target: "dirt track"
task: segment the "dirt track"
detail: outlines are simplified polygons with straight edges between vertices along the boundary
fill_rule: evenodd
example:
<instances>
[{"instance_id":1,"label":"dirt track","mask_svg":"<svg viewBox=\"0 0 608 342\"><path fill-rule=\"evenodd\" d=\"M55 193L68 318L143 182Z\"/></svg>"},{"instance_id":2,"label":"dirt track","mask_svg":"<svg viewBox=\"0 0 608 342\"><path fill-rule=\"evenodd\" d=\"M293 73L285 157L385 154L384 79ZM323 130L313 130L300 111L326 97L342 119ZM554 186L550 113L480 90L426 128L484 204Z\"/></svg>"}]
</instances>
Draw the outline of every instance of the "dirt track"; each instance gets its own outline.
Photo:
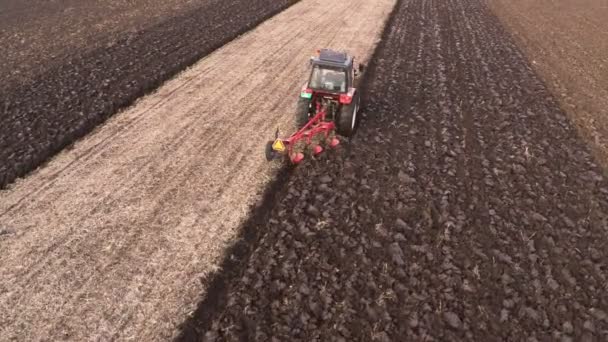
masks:
<instances>
[{"instance_id":1,"label":"dirt track","mask_svg":"<svg viewBox=\"0 0 608 342\"><path fill-rule=\"evenodd\" d=\"M482 0L402 0L374 62L364 100L364 120L356 138L340 152L298 168L272 204L274 208L261 224L244 227L251 240L239 254L242 263L214 283L227 284L205 300L184 330L184 340L229 341L244 340L301 341L605 341L608 337L608 185L587 147L508 34Z\"/></svg>"},{"instance_id":2,"label":"dirt track","mask_svg":"<svg viewBox=\"0 0 608 342\"><path fill-rule=\"evenodd\" d=\"M328 8L322 0L304 0L207 57L125 111L118 114L68 151L62 152L47 165L0 194L0 336L4 339L28 340L51 339L127 339L145 341L169 338L175 333L175 328L194 307L198 295L204 290L200 280L216 269L225 248L274 171L264 159L263 146L278 124L285 129L290 126L296 98L307 68L308 57L317 47L347 48L360 59L367 61L394 0L368 1L339 0Z\"/></svg>"},{"instance_id":3,"label":"dirt track","mask_svg":"<svg viewBox=\"0 0 608 342\"><path fill-rule=\"evenodd\" d=\"M592 147L599 158L608 170L608 1L586 0L554 1L550 0L488 0L491 7L508 28L513 32L537 71L541 74L566 111Z\"/></svg>"}]
</instances>

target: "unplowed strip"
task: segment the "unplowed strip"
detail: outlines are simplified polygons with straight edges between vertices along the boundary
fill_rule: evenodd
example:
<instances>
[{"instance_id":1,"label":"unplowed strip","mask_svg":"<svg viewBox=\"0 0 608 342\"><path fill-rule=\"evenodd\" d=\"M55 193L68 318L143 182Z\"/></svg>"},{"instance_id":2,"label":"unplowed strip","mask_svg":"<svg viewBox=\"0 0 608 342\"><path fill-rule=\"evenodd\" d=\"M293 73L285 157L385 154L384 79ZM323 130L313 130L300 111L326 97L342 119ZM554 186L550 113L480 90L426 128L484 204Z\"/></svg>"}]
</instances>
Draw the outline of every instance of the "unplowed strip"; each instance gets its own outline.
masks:
<instances>
[{"instance_id":1,"label":"unplowed strip","mask_svg":"<svg viewBox=\"0 0 608 342\"><path fill-rule=\"evenodd\" d=\"M304 0L214 53L110 121L72 149L59 155L46 167L0 194L0 317L1 337L20 340L57 339L130 339L142 341L166 338L193 308L203 288L199 280L216 268L227 245L273 172L263 155L263 146L278 125L289 131L296 95L305 78L308 57L318 47L346 48L360 60L367 61L394 1L335 0L330 7L324 0Z\"/></svg>"}]
</instances>

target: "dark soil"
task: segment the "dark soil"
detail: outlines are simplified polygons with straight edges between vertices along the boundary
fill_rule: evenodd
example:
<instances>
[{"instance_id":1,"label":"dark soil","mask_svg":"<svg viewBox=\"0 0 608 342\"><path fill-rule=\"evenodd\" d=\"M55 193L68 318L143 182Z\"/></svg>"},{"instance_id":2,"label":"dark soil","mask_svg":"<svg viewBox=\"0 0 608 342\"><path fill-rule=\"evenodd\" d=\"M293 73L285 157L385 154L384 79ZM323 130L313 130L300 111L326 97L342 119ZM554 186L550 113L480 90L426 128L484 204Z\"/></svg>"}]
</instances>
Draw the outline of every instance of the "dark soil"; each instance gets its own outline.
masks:
<instances>
[{"instance_id":1,"label":"dark soil","mask_svg":"<svg viewBox=\"0 0 608 342\"><path fill-rule=\"evenodd\" d=\"M278 193L260 208L274 208L256 215L243 229L243 237L227 255L223 272L210 282L210 290L192 319L184 324L182 340L343 341L463 340L474 341L599 341L608 339L608 185L585 144L510 37L481 0L401 1L398 5L369 70L364 97L364 116L356 137L337 151L298 167Z\"/></svg>"},{"instance_id":2,"label":"dark soil","mask_svg":"<svg viewBox=\"0 0 608 342\"><path fill-rule=\"evenodd\" d=\"M119 109L130 104L138 97L154 89L162 82L224 44L295 2L297 0L233 0L229 1L209 0L198 7L143 30L128 33L115 37L110 44L82 53L76 51L64 57L62 63L52 63L48 69L23 83L22 81L2 86L3 91L0 95L0 188L31 171L63 148L89 132Z\"/></svg>"}]
</instances>

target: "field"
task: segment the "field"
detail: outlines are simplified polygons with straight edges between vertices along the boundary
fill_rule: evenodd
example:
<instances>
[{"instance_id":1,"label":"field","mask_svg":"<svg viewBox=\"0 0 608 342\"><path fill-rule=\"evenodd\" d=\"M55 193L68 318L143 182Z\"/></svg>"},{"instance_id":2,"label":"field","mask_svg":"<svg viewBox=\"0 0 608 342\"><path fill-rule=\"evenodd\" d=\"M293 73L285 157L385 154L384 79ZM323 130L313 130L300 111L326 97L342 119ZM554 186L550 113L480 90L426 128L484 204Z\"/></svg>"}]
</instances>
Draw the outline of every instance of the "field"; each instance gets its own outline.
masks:
<instances>
[{"instance_id":1,"label":"field","mask_svg":"<svg viewBox=\"0 0 608 342\"><path fill-rule=\"evenodd\" d=\"M151 340L168 338L196 304L196 296L205 289L200 280L216 269L226 245L230 242L276 168L265 161L262 147L278 126L290 130L294 101L307 71L307 60L318 46L347 47L364 62L368 60L394 2L389 0L372 3L360 0L351 8L352 1L337 1L332 10L325 10L317 0L298 3L198 62L131 107L113 117L101 127L56 157L48 164L2 193L0 204L0 225L7 233L1 235L0 274L0 301L2 336L33 341L43 337L81 340L86 338ZM355 21L337 20L343 12Z\"/></svg>"},{"instance_id":2,"label":"field","mask_svg":"<svg viewBox=\"0 0 608 342\"><path fill-rule=\"evenodd\" d=\"M48 2L44 1L26 2L9 0L6 6L8 10L1 15L9 20L0 20L0 43L9 47L2 57L0 85L0 131L0 188L33 170L59 151L86 134L118 110L131 104L136 99L207 54L289 5L293 0L266 0L244 1L202 0L196 6L181 2L115 1L102 2L88 1ZM20 13L25 13L22 23L14 22ZM154 15L168 15L161 20ZM184 7L190 10L176 10ZM18 46L23 41L24 48Z\"/></svg>"},{"instance_id":3,"label":"field","mask_svg":"<svg viewBox=\"0 0 608 342\"><path fill-rule=\"evenodd\" d=\"M606 288L606 228L608 224L608 185L588 149L516 45L482 1L443 1L403 0L399 4L375 59L365 94L365 115L356 138L341 152L296 170L277 197L267 218L250 221L248 241L233 253L241 256L240 266L227 260L230 270L184 329L183 341L205 336L205 340L282 340L391 341L410 340L433 341L511 341L534 340L591 341L606 338L608 331Z\"/></svg>"},{"instance_id":4,"label":"field","mask_svg":"<svg viewBox=\"0 0 608 342\"><path fill-rule=\"evenodd\" d=\"M489 0L492 9L513 33L528 57L536 71L541 74L565 111L579 130L580 134L587 140L606 170L608 166L608 2L604 0L575 0L563 1L541 0Z\"/></svg>"},{"instance_id":5,"label":"field","mask_svg":"<svg viewBox=\"0 0 608 342\"><path fill-rule=\"evenodd\" d=\"M59 5L56 1L36 0L25 1L13 0L1 0L2 10L0 14L0 42L3 46L2 65L0 66L2 86L7 88L16 83L26 83L34 80L37 76L55 65L64 63L76 54L81 54L107 45L111 45L123 35L133 34L158 24L168 17L178 16L198 7L208 1L175 0L171 1L114 0L90 1L64 0Z\"/></svg>"},{"instance_id":6,"label":"field","mask_svg":"<svg viewBox=\"0 0 608 342\"><path fill-rule=\"evenodd\" d=\"M23 2L0 0L8 11L0 13L5 24L0 40L13 47L5 59L0 162L0 228L0 340L50 340L311 341L457 341L601 341L608 338L608 185L603 164L605 122L605 45L602 1L417 0L331 0L272 1L66 2ZM357 134L333 150L294 168L264 161L263 147L277 127L290 132L297 94L306 76L308 56L318 47L345 48L368 66L363 83L362 116ZM86 27L45 47L62 60L41 54L37 45L18 49L19 32L42 44L74 27L70 23ZM40 30L66 17L66 26ZM90 17L89 7L100 13Z\"/></svg>"}]
</instances>

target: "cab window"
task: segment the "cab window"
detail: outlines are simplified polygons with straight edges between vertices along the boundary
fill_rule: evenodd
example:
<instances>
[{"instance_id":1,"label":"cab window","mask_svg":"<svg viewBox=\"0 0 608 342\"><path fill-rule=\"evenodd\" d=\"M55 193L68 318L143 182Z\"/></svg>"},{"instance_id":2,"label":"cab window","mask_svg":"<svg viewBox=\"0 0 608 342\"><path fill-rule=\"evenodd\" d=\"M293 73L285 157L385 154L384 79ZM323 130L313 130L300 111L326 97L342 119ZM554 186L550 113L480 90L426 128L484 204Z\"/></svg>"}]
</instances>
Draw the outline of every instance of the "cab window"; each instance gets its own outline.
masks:
<instances>
[{"instance_id":1,"label":"cab window","mask_svg":"<svg viewBox=\"0 0 608 342\"><path fill-rule=\"evenodd\" d=\"M311 77L309 84L310 88L334 92L346 92L346 73L343 69L326 67L324 66L315 65L312 70Z\"/></svg>"}]
</instances>

